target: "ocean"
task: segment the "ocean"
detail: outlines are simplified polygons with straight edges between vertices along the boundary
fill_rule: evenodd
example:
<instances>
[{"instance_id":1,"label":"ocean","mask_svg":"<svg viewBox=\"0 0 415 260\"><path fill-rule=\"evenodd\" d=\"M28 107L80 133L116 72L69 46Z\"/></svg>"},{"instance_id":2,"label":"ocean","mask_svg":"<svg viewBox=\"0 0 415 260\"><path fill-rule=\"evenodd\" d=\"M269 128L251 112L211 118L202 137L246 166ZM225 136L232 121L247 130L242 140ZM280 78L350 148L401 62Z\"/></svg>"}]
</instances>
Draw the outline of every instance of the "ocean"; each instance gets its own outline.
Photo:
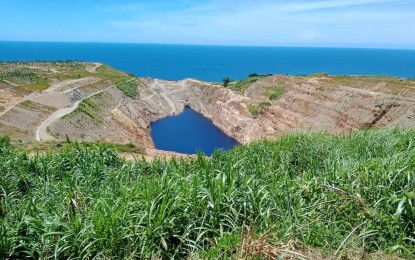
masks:
<instances>
[{"instance_id":1,"label":"ocean","mask_svg":"<svg viewBox=\"0 0 415 260\"><path fill-rule=\"evenodd\" d=\"M415 50L369 49L323 48L266 47L209 46L141 44L105 43L58 43L36 42L0 42L0 61L53 60L73 60L102 62L116 68L133 74L137 76L146 76L170 80L179 80L185 78L194 78L206 81L221 81L225 76L234 79L241 79L251 73L300 75L318 73L327 73L335 75L386 75L410 78L415 78Z\"/></svg>"}]
</instances>

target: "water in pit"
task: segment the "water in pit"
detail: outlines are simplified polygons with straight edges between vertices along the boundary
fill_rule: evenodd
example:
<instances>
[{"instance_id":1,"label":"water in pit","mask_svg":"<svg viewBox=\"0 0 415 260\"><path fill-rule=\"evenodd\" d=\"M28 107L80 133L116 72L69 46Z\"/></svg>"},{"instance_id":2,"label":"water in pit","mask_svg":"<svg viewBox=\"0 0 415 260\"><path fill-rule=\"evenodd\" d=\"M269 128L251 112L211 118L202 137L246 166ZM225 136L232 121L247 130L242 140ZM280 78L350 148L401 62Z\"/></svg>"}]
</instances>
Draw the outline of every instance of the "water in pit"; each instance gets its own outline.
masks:
<instances>
[{"instance_id":1,"label":"water in pit","mask_svg":"<svg viewBox=\"0 0 415 260\"><path fill-rule=\"evenodd\" d=\"M194 154L200 151L206 155L210 156L216 149L228 150L234 147L237 143L236 141L224 133L209 120L199 113L186 106L181 114L167 117L159 120L151 124L151 136L156 147L161 150L170 151L187 154Z\"/></svg>"}]
</instances>

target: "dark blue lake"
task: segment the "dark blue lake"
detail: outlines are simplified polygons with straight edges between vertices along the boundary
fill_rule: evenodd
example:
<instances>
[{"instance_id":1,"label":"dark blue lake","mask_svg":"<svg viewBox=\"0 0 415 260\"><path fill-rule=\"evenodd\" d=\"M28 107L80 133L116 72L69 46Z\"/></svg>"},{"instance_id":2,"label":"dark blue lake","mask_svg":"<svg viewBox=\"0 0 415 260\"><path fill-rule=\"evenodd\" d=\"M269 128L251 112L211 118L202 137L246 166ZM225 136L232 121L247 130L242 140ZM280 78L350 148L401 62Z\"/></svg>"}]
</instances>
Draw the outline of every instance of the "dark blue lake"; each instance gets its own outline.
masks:
<instances>
[{"instance_id":1,"label":"dark blue lake","mask_svg":"<svg viewBox=\"0 0 415 260\"><path fill-rule=\"evenodd\" d=\"M151 136L156 147L161 150L178 152L188 154L194 154L200 151L209 156L217 149L228 150L234 147L237 143L236 141L224 133L209 120L200 114L186 106L184 110L181 114L167 117L159 120L151 124Z\"/></svg>"}]
</instances>

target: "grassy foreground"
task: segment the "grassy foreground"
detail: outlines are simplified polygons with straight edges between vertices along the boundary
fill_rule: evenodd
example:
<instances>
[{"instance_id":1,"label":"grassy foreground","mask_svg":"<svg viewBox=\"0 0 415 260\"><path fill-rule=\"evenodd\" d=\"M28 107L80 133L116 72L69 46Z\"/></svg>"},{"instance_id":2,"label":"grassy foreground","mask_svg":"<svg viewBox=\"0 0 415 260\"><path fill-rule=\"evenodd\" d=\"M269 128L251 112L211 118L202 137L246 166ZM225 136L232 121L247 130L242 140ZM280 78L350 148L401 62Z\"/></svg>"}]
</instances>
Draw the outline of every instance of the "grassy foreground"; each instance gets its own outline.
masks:
<instances>
[{"instance_id":1,"label":"grassy foreground","mask_svg":"<svg viewBox=\"0 0 415 260\"><path fill-rule=\"evenodd\" d=\"M266 245L273 250L279 245L296 241L311 248L320 248L329 255L341 256L346 259L354 254L379 252L415 258L415 131L393 129L380 131L368 130L341 137L321 134L288 135L276 141L266 141L238 148L226 153L216 151L211 159L200 156L192 160L152 161L127 162L106 146L84 147L74 144L59 152L29 157L11 146L7 137L0 138L0 258L142 258L217 258L238 257L241 252L241 239L247 242L245 229L254 230L256 235L267 234Z\"/></svg>"}]
</instances>

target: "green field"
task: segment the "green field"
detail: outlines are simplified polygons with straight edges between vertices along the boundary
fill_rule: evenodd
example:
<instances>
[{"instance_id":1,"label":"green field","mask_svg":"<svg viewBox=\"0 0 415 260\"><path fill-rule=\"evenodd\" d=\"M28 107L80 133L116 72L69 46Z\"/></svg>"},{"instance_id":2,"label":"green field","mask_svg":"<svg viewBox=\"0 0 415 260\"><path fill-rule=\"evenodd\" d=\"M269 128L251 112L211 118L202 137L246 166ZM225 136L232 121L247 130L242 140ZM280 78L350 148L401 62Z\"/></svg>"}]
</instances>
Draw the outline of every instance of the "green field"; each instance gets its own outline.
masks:
<instances>
[{"instance_id":1,"label":"green field","mask_svg":"<svg viewBox=\"0 0 415 260\"><path fill-rule=\"evenodd\" d=\"M300 244L334 258L349 259L358 255L368 257L381 254L382 258L390 254L410 259L415 258L415 130L367 130L344 136L333 136L326 134L309 134L287 135L276 141L265 141L237 148L228 152L215 152L211 158L200 156L194 159L127 162L106 146L82 146L76 143L68 145L63 150L31 157L11 146L7 137L0 138L0 258L48 258L69 259L98 258L183 259L187 258L230 259L245 255L249 259L262 254L260 249L245 253L246 234L243 230L254 230L253 239L266 233L266 244L276 249L283 245ZM305 251L298 250L297 255Z\"/></svg>"}]
</instances>

